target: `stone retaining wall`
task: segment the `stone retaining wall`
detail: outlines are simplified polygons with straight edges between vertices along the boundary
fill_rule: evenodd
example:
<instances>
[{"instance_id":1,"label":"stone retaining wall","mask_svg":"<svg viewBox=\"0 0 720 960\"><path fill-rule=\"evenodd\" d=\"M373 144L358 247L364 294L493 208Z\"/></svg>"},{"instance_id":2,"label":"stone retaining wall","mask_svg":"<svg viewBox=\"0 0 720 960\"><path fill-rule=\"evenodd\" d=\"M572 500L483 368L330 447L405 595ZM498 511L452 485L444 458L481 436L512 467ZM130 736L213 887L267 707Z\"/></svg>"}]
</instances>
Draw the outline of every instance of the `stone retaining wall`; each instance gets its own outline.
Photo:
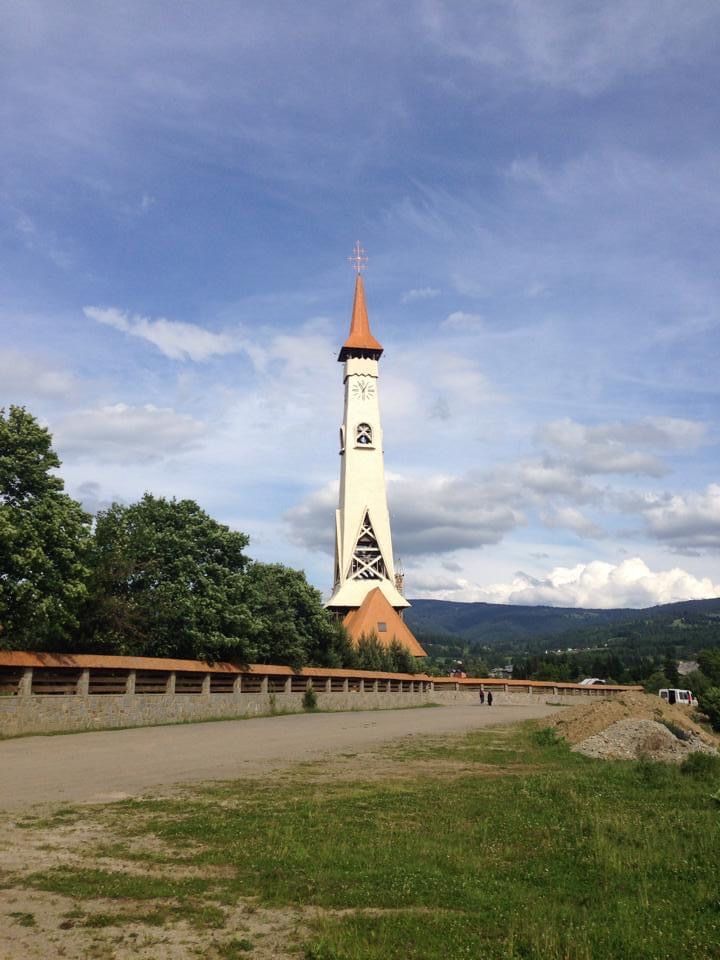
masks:
<instances>
[{"instance_id":1,"label":"stone retaining wall","mask_svg":"<svg viewBox=\"0 0 720 960\"><path fill-rule=\"evenodd\" d=\"M112 695L65 697L35 696L27 698L0 698L0 734L7 736L155 725L182 722L249 717L277 713L302 711L302 693L280 694L152 695L116 696ZM420 706L424 704L479 703L477 694L461 690L429 690L409 693L320 693L317 698L317 709L329 711L368 710ZM576 698L551 697L494 693L494 705L536 702L577 702Z\"/></svg>"},{"instance_id":2,"label":"stone retaining wall","mask_svg":"<svg viewBox=\"0 0 720 960\"><path fill-rule=\"evenodd\" d=\"M0 736L12 736L236 718L301 711L304 691L311 685L316 694L318 710L379 710L428 704L479 703L479 690L492 691L494 704L553 703L572 703L621 694L623 688L585 687L494 681L452 681L445 678L311 668L311 672L292 673L288 668L255 666L243 672L230 672L184 661L182 670L161 669L171 661L156 661L151 669L130 669L119 664L120 658L96 668L83 667L78 658L61 665L56 657L50 667L0 666Z\"/></svg>"},{"instance_id":3,"label":"stone retaining wall","mask_svg":"<svg viewBox=\"0 0 720 960\"><path fill-rule=\"evenodd\" d=\"M303 710L301 693L216 694L154 695L94 695L66 697L36 696L24 698L0 698L0 733L6 737L34 733L66 732L95 729L158 725L171 723L248 717L286 712L299 712ZM411 706L432 702L434 698L431 691L419 692L387 693L363 692L317 694L318 709L337 711Z\"/></svg>"}]
</instances>

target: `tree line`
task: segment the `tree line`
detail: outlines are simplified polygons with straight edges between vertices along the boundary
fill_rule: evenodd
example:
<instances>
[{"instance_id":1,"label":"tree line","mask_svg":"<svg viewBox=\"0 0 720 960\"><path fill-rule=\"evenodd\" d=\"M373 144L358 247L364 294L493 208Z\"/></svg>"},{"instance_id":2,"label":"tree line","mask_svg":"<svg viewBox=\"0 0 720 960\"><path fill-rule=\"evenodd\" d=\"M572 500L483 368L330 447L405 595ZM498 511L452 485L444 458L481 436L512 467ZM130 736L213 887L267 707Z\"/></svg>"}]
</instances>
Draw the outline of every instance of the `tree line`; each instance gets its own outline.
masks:
<instances>
[{"instance_id":1,"label":"tree line","mask_svg":"<svg viewBox=\"0 0 720 960\"><path fill-rule=\"evenodd\" d=\"M195 501L145 495L133 504L114 503L93 517L65 492L51 435L23 406L0 410L0 649L80 652L286 664L298 669L305 665L417 672L416 660L397 642L385 648L374 634L353 645L341 623L324 609L319 591L308 583L303 573L278 563L260 563L247 556L248 536L212 519Z\"/></svg>"},{"instance_id":2,"label":"tree line","mask_svg":"<svg viewBox=\"0 0 720 960\"><path fill-rule=\"evenodd\" d=\"M702 650L696 654L698 667L685 675L679 675L676 647L670 647L653 655L625 648L612 650L589 650L530 656L517 660L513 665L513 678L565 682L577 682L584 677L597 677L611 683L642 685L646 692L655 693L664 688L690 689L698 699L700 708L707 717L714 729L720 730L720 649L716 647Z\"/></svg>"},{"instance_id":3,"label":"tree line","mask_svg":"<svg viewBox=\"0 0 720 960\"><path fill-rule=\"evenodd\" d=\"M456 635L417 630L418 638L432 658L426 669L430 672L445 673L458 666L472 676L486 676L489 668L512 665L512 679L576 683L587 677L598 677L610 683L640 685L649 693L672 687L690 689L698 698L700 707L716 730L720 730L720 611L717 599L695 604L677 603L658 610L647 611L625 622L618 621L522 639L498 623L492 645L481 644ZM698 668L681 676L678 670L679 660L697 660Z\"/></svg>"}]
</instances>

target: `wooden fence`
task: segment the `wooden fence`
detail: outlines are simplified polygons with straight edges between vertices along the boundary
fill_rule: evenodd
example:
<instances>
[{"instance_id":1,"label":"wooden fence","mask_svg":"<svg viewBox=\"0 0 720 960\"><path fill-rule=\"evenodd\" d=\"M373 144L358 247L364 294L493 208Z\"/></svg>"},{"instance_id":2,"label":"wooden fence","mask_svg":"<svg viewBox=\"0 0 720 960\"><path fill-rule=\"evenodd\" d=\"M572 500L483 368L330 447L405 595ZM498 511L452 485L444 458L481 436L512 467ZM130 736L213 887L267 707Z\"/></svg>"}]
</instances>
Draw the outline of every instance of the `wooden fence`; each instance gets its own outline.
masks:
<instances>
[{"instance_id":1,"label":"wooden fence","mask_svg":"<svg viewBox=\"0 0 720 960\"><path fill-rule=\"evenodd\" d=\"M245 665L145 658L12 652L0 652L0 736L126 727L245 717L302 710L303 695L309 688L315 692L318 708L328 711L388 708L428 704L479 703L478 691L492 691L495 705L504 706L529 702L572 703L577 699L616 696L631 688L586 686L488 678L460 678L309 667L297 672L286 666L263 664Z\"/></svg>"}]
</instances>

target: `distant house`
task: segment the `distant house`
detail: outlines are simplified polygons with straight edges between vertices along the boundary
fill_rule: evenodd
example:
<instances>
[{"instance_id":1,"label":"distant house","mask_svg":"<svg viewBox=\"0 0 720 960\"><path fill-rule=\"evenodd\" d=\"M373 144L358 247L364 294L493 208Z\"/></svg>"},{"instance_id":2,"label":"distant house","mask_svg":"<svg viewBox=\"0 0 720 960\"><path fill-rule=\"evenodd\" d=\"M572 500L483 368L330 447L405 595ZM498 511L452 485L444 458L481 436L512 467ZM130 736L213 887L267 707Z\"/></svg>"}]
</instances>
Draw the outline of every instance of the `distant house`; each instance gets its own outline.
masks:
<instances>
[{"instance_id":1,"label":"distant house","mask_svg":"<svg viewBox=\"0 0 720 960\"><path fill-rule=\"evenodd\" d=\"M508 679L512 678L513 669L513 665L505 665L507 666L495 668L489 672L489 678Z\"/></svg>"}]
</instances>

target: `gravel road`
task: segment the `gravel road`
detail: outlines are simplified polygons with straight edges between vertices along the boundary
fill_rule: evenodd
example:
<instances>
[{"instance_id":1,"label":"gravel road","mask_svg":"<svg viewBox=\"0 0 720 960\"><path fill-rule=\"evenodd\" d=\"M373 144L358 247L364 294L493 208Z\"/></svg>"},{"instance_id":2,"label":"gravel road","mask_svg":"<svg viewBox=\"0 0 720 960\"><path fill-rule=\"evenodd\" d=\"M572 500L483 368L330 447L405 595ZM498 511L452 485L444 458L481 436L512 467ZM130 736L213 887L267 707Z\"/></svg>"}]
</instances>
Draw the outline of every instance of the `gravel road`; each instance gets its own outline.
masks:
<instances>
[{"instance_id":1,"label":"gravel road","mask_svg":"<svg viewBox=\"0 0 720 960\"><path fill-rule=\"evenodd\" d=\"M0 810L19 811L40 804L107 802L155 790L166 791L178 784L259 776L291 765L348 751L363 751L403 737L443 735L548 716L557 709L543 705L511 705L483 707L476 703L433 708L308 714L52 736L37 736L0 741Z\"/></svg>"}]
</instances>

